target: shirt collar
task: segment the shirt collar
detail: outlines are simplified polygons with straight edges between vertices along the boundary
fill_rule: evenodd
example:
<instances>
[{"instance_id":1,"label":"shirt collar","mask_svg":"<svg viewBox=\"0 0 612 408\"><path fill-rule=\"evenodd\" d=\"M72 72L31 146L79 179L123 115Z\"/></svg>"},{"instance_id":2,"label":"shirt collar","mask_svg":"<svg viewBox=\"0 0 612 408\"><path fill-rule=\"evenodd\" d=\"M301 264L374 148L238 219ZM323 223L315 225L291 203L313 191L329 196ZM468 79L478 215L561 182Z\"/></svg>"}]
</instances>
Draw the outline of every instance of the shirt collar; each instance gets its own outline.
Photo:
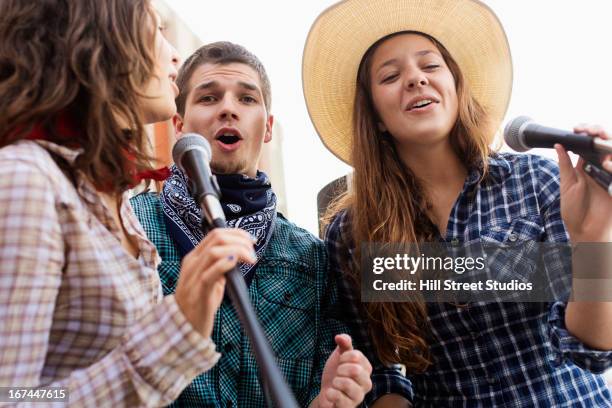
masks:
<instances>
[{"instance_id":1,"label":"shirt collar","mask_svg":"<svg viewBox=\"0 0 612 408\"><path fill-rule=\"evenodd\" d=\"M83 148L70 148L65 146L59 145L50 141L37 139L39 140L34 140L35 143L37 143L49 151L50 151L64 159L68 164L72 166L77 157L83 152Z\"/></svg>"},{"instance_id":2,"label":"shirt collar","mask_svg":"<svg viewBox=\"0 0 612 408\"><path fill-rule=\"evenodd\" d=\"M488 176L493 178L496 182L501 182L511 174L512 168L509 162L502 154L496 153L492 153L488 159ZM466 186L472 186L478 183L482 176L483 170L481 166L474 168L470 171L466 180Z\"/></svg>"}]
</instances>

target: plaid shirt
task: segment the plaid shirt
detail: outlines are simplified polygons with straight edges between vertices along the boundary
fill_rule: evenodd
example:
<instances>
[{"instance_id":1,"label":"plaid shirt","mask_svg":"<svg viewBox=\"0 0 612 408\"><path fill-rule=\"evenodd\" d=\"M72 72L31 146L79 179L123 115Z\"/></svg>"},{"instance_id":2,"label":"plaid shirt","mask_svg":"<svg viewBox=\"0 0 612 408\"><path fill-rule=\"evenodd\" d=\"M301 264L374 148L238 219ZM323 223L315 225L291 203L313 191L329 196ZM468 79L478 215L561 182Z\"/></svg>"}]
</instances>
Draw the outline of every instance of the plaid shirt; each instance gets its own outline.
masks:
<instances>
[{"instance_id":1,"label":"plaid shirt","mask_svg":"<svg viewBox=\"0 0 612 408\"><path fill-rule=\"evenodd\" d=\"M0 387L60 387L68 389L69 405L91 407L158 406L170 403L195 376L213 366L219 357L211 340L202 338L185 319L172 296L163 299L156 268L160 258L131 211L127 193L123 197L120 213L125 230L138 241L139 259L127 253L120 243L119 230L92 184L77 172L75 186L61 171L49 152L72 164L79 152L47 142L23 141L0 149L0 288Z\"/></svg>"},{"instance_id":2,"label":"plaid shirt","mask_svg":"<svg viewBox=\"0 0 612 408\"><path fill-rule=\"evenodd\" d=\"M279 213L268 247L256 266L253 280L249 287L249 295L261 324L276 355L278 363L300 406L306 407L319 394L321 376L327 359L336 347L334 340L335 335L348 332L346 326L335 316L341 307L337 302L337 292L329 273L327 255L323 243L311 234L289 222ZM258 373L258 367L247 336L243 333L239 319L229 301L225 300L217 313L212 338L223 351L219 364L209 371L199 376L181 395L174 405L210 407L224 406L251 407L266 407ZM174 292L181 261L178 249L166 230L158 197L150 192L133 197L132 204L147 234L157 247L163 260L158 268L165 295ZM387 375L391 378L393 370L386 370ZM359 343L354 342L355 348L360 349Z\"/></svg>"},{"instance_id":3,"label":"plaid shirt","mask_svg":"<svg viewBox=\"0 0 612 408\"><path fill-rule=\"evenodd\" d=\"M473 302L462 308L446 303L428 303L428 321L436 341L429 346L434 364L422 375L410 375L403 385L406 391L414 390L414 406L433 407L472 407L513 406L566 407L573 406L612 407L612 398L601 373L612 364L612 351L598 351L589 348L568 332L564 324L565 303L493 303ZM471 172L450 215L445 241L470 243L482 240L493 242L528 240L547 242L567 242L568 238L560 213L558 166L554 162L535 155L500 154L490 158L490 175L480 184L480 171ZM338 274L355 247L349 236L349 220L345 211L334 219L325 236L332 266ZM373 354L367 331L367 324L357 304L359 294L345 280L339 279L339 296L342 303L353 307L345 307L345 318L353 334ZM373 396L389 392L390 383L397 387L396 379L390 380L383 375L374 379ZM552 265L556 267L572 268L568 265Z\"/></svg>"}]
</instances>

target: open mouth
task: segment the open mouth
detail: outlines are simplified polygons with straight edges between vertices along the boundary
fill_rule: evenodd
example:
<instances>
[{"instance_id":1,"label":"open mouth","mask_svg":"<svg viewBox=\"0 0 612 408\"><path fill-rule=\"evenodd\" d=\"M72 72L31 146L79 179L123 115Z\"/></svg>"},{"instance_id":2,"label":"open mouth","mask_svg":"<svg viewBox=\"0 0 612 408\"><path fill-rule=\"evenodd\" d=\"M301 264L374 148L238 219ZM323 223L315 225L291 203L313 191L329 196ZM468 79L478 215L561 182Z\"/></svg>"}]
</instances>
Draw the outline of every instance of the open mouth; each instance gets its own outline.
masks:
<instances>
[{"instance_id":1,"label":"open mouth","mask_svg":"<svg viewBox=\"0 0 612 408\"><path fill-rule=\"evenodd\" d=\"M217 141L218 140L222 143L228 145L232 145L241 140L238 136L231 134L225 134L217 137Z\"/></svg>"},{"instance_id":2,"label":"open mouth","mask_svg":"<svg viewBox=\"0 0 612 408\"><path fill-rule=\"evenodd\" d=\"M416 110L423 109L430 105L434 103L436 103L437 102L431 99L424 99L419 101L418 101L411 105L408 109L410 111Z\"/></svg>"},{"instance_id":3,"label":"open mouth","mask_svg":"<svg viewBox=\"0 0 612 408\"><path fill-rule=\"evenodd\" d=\"M242 139L242 137L238 129L230 127L226 127L218 130L216 134L215 139L219 144L221 148L227 151L232 151L238 148L239 144Z\"/></svg>"}]
</instances>

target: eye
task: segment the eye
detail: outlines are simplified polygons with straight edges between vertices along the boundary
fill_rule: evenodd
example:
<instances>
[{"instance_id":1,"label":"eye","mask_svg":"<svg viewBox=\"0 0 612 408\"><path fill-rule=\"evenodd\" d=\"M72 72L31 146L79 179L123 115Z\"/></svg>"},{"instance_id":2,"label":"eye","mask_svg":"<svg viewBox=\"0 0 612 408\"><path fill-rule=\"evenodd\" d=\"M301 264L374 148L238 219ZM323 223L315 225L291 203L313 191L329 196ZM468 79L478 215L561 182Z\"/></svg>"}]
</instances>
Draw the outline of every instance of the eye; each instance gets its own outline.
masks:
<instances>
[{"instance_id":1,"label":"eye","mask_svg":"<svg viewBox=\"0 0 612 408\"><path fill-rule=\"evenodd\" d=\"M440 67L440 65L438 64L429 64L424 67L425 70L434 70Z\"/></svg>"},{"instance_id":2,"label":"eye","mask_svg":"<svg viewBox=\"0 0 612 408\"><path fill-rule=\"evenodd\" d=\"M248 104L255 103L258 101L256 99L249 95L245 95L240 98L240 99L243 103L244 102Z\"/></svg>"},{"instance_id":3,"label":"eye","mask_svg":"<svg viewBox=\"0 0 612 408\"><path fill-rule=\"evenodd\" d=\"M383 77L383 78L381 81L381 83L390 83L394 81L398 76L398 74L396 73L395 73L388 75Z\"/></svg>"},{"instance_id":4,"label":"eye","mask_svg":"<svg viewBox=\"0 0 612 408\"><path fill-rule=\"evenodd\" d=\"M198 102L206 103L210 103L216 101L216 99L214 96L210 95L203 95L205 96L201 96L198 100Z\"/></svg>"}]
</instances>

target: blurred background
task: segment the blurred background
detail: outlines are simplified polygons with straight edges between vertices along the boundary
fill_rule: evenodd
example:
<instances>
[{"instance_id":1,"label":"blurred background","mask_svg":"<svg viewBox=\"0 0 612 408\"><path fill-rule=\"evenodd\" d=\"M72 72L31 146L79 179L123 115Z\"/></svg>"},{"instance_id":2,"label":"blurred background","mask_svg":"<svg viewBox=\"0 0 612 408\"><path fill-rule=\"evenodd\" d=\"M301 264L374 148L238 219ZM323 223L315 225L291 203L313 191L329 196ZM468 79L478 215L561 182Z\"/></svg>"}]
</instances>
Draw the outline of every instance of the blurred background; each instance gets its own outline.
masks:
<instances>
[{"instance_id":1,"label":"blurred background","mask_svg":"<svg viewBox=\"0 0 612 408\"><path fill-rule=\"evenodd\" d=\"M323 147L309 119L301 88L301 57L308 30L318 14L336 2L329 0L289 1L269 0L258 2L242 0L228 0L221 2L190 0L154 0L167 28L166 35L177 49L183 60L202 44L223 40L241 44L258 56L266 68L272 84L272 113L276 116L272 142L265 146L260 168L269 174L279 199L279 208L290 220L318 235L317 193L329 182L350 172L350 168L336 158ZM514 68L513 94L505 122L519 115L526 115L547 126L569 129L579 123L597 123L612 131L612 53L609 43L612 38L612 27L610 23L609 2L598 0L571 1L567 0L484 0L498 16L505 28L510 44ZM168 164L171 159L171 149L175 139L171 123L160 123L153 126L156 154ZM541 149L537 153L556 158L553 150ZM612 372L607 376L612 385Z\"/></svg>"}]
</instances>

